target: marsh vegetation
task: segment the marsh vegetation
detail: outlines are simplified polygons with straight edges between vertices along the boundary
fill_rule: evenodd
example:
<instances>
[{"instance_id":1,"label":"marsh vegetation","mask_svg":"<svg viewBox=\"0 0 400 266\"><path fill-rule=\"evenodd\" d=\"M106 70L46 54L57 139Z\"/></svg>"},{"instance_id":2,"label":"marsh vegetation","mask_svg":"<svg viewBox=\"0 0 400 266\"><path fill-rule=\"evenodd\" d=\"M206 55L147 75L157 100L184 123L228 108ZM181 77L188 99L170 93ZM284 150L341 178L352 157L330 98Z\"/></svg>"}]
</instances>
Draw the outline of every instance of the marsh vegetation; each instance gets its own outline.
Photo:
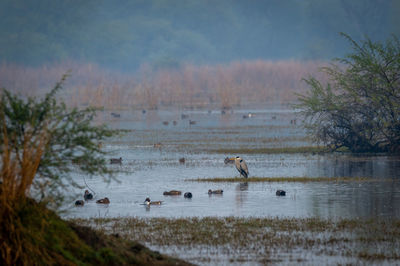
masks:
<instances>
[{"instance_id":1,"label":"marsh vegetation","mask_svg":"<svg viewBox=\"0 0 400 266\"><path fill-rule=\"evenodd\" d=\"M399 157L382 154L352 154L347 151L330 153L307 138L304 130L290 123L298 114L292 110L272 109L237 109L223 116L219 111L195 110L176 111L172 110L147 111L145 115L140 112L121 112L121 119L115 120L106 113L99 116L112 127L126 129L122 138L114 138L105 143L103 147L112 157L124 157L123 165L114 166L121 172L116 176L121 183L112 182L107 186L95 179L88 179L88 184L100 195L108 194L113 202L106 209L89 203L83 208L77 208L67 205L70 210L66 217L78 223L91 226L110 234L119 234L138 241L154 249L198 264L219 263L223 264L308 263L315 264L371 262L378 263L396 263L399 259L396 249L390 249L400 244L391 235L390 230L398 230L398 221L400 214L396 206L400 203L399 185L397 172L400 166ZM251 175L246 179L240 178L233 165L224 163L224 158L239 154L246 159ZM192 192L193 198L163 196L163 192L175 189ZM148 195L153 200L163 200L163 205L147 208L141 204ZM191 126L181 119L182 112L197 123ZM223 189L223 195L207 195L209 189ZM285 197L276 197L277 189L283 189L287 192ZM177 125L163 126L162 121L175 121ZM243 114L256 113L254 117L243 120ZM377 232L379 226L385 226L387 231ZM154 148L154 143L163 143L158 147ZM180 163L180 158L185 158L185 164ZM81 180L81 176L76 176L77 183ZM383 248L374 250L375 245Z\"/></svg>"},{"instance_id":2,"label":"marsh vegetation","mask_svg":"<svg viewBox=\"0 0 400 266\"><path fill-rule=\"evenodd\" d=\"M189 265L189 263L160 254L165 253L199 264L382 264L399 264L400 214L400 149L399 38L399 1L356 0L352 1L310 0L196 1L122 0L117 3L106 0L68 1L36 0L2 0L0 4L0 59L0 167L0 264L11 265ZM240 174L250 178L241 178L233 165L224 158L243 158ZM347 55L346 44L336 33L341 31L354 51ZM344 56L336 65L328 64L332 56ZM360 40L368 35L376 41ZM392 37L379 43L393 32Z\"/></svg>"},{"instance_id":3,"label":"marsh vegetation","mask_svg":"<svg viewBox=\"0 0 400 266\"><path fill-rule=\"evenodd\" d=\"M257 177L241 178L233 177L235 178L223 177L217 177L213 178L206 178L188 179L184 181L197 182L204 182L221 183L228 182L242 183L263 182L322 182L337 182L335 183L342 182L385 182L383 181L391 182L394 180L390 179L375 179L364 177Z\"/></svg>"},{"instance_id":4,"label":"marsh vegetation","mask_svg":"<svg viewBox=\"0 0 400 266\"><path fill-rule=\"evenodd\" d=\"M87 220L74 220L75 223L89 225L108 234L118 234L129 239L137 241L195 263L204 264L210 263L227 264L233 263L237 264L246 263L250 264L289 263L326 264L383 263L393 264L400 260L400 220L360 219L344 219L328 220L316 218L270 218L210 217L198 218L194 217L185 219L163 218L94 218Z\"/></svg>"}]
</instances>

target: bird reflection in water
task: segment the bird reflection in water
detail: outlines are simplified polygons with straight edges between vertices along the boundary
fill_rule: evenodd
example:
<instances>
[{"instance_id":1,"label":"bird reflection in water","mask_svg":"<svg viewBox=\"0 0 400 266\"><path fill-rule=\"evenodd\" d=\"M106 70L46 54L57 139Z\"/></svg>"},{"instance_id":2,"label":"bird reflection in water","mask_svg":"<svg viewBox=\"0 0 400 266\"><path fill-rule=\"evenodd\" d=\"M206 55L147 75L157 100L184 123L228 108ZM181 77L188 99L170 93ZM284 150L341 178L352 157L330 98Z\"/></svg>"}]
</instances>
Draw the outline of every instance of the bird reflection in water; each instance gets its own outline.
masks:
<instances>
[{"instance_id":1,"label":"bird reflection in water","mask_svg":"<svg viewBox=\"0 0 400 266\"><path fill-rule=\"evenodd\" d=\"M247 191L248 189L248 182L242 182L244 183L239 183L238 187L240 191Z\"/></svg>"},{"instance_id":2,"label":"bird reflection in water","mask_svg":"<svg viewBox=\"0 0 400 266\"><path fill-rule=\"evenodd\" d=\"M242 182L244 183L239 183L236 187L236 196L235 194L236 207L239 208L243 206L243 205L247 200L248 182Z\"/></svg>"}]
</instances>

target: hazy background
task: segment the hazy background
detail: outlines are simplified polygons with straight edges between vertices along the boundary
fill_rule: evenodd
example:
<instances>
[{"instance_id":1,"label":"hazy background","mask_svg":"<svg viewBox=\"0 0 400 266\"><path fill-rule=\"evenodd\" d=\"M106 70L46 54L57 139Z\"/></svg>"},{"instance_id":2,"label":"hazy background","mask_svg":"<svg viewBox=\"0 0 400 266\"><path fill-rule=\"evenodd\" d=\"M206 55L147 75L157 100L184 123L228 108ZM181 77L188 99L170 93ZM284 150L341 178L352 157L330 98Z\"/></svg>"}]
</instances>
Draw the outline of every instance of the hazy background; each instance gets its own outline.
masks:
<instances>
[{"instance_id":1,"label":"hazy background","mask_svg":"<svg viewBox=\"0 0 400 266\"><path fill-rule=\"evenodd\" d=\"M319 66L333 58L349 53L349 43L338 34L343 31L358 40L367 36L375 41L383 41L392 34L398 35L400 31L400 0L254 0L250 1L236 0L130 0L110 1L106 0L66 1L42 0L35 1L21 0L1 0L0 5L0 87L32 93L49 88L70 68L72 76L68 84L75 89L68 92L69 102L74 105L84 105L94 103L111 108L157 108L161 106L176 106L203 107L210 105L229 107L254 102L289 102L295 100L292 92L303 92L305 88L300 79L310 73L315 74ZM222 98L235 93L236 100ZM174 99L165 99L165 94Z\"/></svg>"}]
</instances>

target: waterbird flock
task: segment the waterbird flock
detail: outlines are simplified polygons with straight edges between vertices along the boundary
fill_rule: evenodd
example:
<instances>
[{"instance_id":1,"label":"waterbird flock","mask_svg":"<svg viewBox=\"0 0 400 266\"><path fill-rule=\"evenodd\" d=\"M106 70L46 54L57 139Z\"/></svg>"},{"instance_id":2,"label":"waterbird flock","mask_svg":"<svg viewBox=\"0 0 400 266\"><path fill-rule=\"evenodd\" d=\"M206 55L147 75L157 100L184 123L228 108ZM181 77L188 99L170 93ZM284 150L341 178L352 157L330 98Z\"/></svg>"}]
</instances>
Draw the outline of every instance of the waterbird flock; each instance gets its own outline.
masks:
<instances>
[{"instance_id":1,"label":"waterbird flock","mask_svg":"<svg viewBox=\"0 0 400 266\"><path fill-rule=\"evenodd\" d=\"M232 158L226 157L224 161L225 164L233 163L238 171L241 177L248 178L249 174L248 167L245 161L239 156L237 156ZM165 196L178 196L182 194L182 192L178 190L172 190L168 191L164 191L163 194ZM163 201L151 201L150 197L146 197L144 203L146 206L155 205L161 205ZM92 200L94 198L92 193L85 189L84 196L85 201ZM218 195L222 195L224 190L220 189L215 190L209 189L208 192L209 195L217 194ZM118 158L111 158L109 163L113 164L117 163L122 164L122 157ZM110 200L106 197L96 201L96 203L101 204L109 204ZM286 192L283 190L276 190L276 196L285 196ZM85 202L82 200L75 201L75 206L84 206ZM192 198L193 196L191 192L184 193L184 198ZM180 158L179 161L181 163L185 163L185 158ZM156 146L161 146L161 143L153 145Z\"/></svg>"}]
</instances>

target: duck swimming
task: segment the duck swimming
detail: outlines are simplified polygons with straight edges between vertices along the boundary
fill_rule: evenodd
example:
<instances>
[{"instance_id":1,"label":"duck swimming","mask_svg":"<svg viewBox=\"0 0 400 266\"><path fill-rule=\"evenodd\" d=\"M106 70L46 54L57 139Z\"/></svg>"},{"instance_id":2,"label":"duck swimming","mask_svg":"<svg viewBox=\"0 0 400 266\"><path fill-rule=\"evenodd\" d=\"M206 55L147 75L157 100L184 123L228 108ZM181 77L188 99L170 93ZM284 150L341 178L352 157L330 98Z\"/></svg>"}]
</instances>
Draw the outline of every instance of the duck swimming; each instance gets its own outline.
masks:
<instances>
[{"instance_id":1,"label":"duck swimming","mask_svg":"<svg viewBox=\"0 0 400 266\"><path fill-rule=\"evenodd\" d=\"M184 193L184 198L192 198L192 193L191 192L188 192Z\"/></svg>"},{"instance_id":2,"label":"duck swimming","mask_svg":"<svg viewBox=\"0 0 400 266\"><path fill-rule=\"evenodd\" d=\"M147 197L144 202L146 205L161 205L162 203L162 201L151 201L149 197Z\"/></svg>"},{"instance_id":3,"label":"duck swimming","mask_svg":"<svg viewBox=\"0 0 400 266\"><path fill-rule=\"evenodd\" d=\"M122 164L122 157L118 158L111 158L110 161L111 164Z\"/></svg>"},{"instance_id":4,"label":"duck swimming","mask_svg":"<svg viewBox=\"0 0 400 266\"><path fill-rule=\"evenodd\" d=\"M91 193L87 190L85 190L84 197L85 200L92 200L93 198L93 194Z\"/></svg>"},{"instance_id":5,"label":"duck swimming","mask_svg":"<svg viewBox=\"0 0 400 266\"><path fill-rule=\"evenodd\" d=\"M109 204L110 202L110 201L106 196L105 198L97 200L96 203L101 204Z\"/></svg>"},{"instance_id":6,"label":"duck swimming","mask_svg":"<svg viewBox=\"0 0 400 266\"><path fill-rule=\"evenodd\" d=\"M174 196L177 195L181 195L182 192L177 190L173 190L169 191L165 191L164 190L163 195L170 195Z\"/></svg>"},{"instance_id":7,"label":"duck swimming","mask_svg":"<svg viewBox=\"0 0 400 266\"><path fill-rule=\"evenodd\" d=\"M276 196L285 196L286 194L287 193L283 190L277 190L276 192Z\"/></svg>"},{"instance_id":8,"label":"duck swimming","mask_svg":"<svg viewBox=\"0 0 400 266\"><path fill-rule=\"evenodd\" d=\"M75 206L84 206L84 201L82 200L78 200L75 202Z\"/></svg>"},{"instance_id":9,"label":"duck swimming","mask_svg":"<svg viewBox=\"0 0 400 266\"><path fill-rule=\"evenodd\" d=\"M208 192L208 194L223 194L223 190L222 189L216 190L212 191L214 190L209 189Z\"/></svg>"}]
</instances>

